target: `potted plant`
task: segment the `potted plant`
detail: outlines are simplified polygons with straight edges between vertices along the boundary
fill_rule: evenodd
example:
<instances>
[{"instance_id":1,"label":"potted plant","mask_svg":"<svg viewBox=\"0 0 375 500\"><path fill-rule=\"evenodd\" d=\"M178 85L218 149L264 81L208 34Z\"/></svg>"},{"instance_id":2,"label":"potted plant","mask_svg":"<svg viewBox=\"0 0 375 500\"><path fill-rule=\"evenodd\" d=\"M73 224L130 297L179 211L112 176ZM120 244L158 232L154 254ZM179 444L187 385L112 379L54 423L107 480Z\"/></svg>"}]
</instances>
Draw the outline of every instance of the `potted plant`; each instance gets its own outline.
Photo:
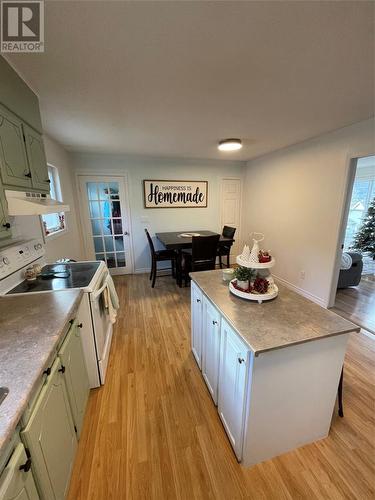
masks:
<instances>
[{"instance_id":1,"label":"potted plant","mask_svg":"<svg viewBox=\"0 0 375 500\"><path fill-rule=\"evenodd\" d=\"M237 287L242 289L243 290L247 290L249 287L249 283L254 273L252 269L245 267L239 266L241 267L237 267L234 271L234 275L237 280Z\"/></svg>"}]
</instances>

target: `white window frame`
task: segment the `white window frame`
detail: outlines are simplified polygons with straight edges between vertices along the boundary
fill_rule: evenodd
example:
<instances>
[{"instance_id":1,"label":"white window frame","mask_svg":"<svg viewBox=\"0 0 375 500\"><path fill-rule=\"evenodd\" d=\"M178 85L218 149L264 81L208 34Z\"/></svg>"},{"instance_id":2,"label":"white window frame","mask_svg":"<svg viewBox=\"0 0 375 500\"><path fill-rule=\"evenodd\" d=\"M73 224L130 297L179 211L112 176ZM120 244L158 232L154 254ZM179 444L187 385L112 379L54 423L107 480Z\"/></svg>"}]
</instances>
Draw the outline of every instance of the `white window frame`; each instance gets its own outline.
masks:
<instances>
[{"instance_id":1,"label":"white window frame","mask_svg":"<svg viewBox=\"0 0 375 500\"><path fill-rule=\"evenodd\" d=\"M47 164L48 170L48 177L51 179L55 196L50 195L59 202L63 202L62 195L61 186L58 168L51 164ZM55 212L64 215L64 228L53 231L48 234L47 235L45 231L44 224L43 215L40 216L40 221L44 238L47 240L53 239L67 232L67 225L66 216L65 212Z\"/></svg>"}]
</instances>

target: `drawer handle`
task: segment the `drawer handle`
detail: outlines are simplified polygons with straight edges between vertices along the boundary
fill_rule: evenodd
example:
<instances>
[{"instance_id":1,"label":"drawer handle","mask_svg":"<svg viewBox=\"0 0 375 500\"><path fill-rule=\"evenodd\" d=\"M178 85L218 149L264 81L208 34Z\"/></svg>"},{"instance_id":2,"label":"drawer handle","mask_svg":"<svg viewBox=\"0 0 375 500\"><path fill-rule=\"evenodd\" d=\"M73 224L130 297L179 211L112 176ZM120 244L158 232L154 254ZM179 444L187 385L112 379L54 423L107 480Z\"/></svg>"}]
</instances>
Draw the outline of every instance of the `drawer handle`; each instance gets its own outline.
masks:
<instances>
[{"instance_id":1,"label":"drawer handle","mask_svg":"<svg viewBox=\"0 0 375 500\"><path fill-rule=\"evenodd\" d=\"M79 328L83 328L83 323L80 323L76 326Z\"/></svg>"},{"instance_id":2,"label":"drawer handle","mask_svg":"<svg viewBox=\"0 0 375 500\"><path fill-rule=\"evenodd\" d=\"M49 367L45 370L44 370L43 374L46 374L44 375L49 376L51 373L51 368Z\"/></svg>"},{"instance_id":3,"label":"drawer handle","mask_svg":"<svg viewBox=\"0 0 375 500\"><path fill-rule=\"evenodd\" d=\"M202 302L200 301L202 300L197 298L196 301L198 303Z\"/></svg>"},{"instance_id":4,"label":"drawer handle","mask_svg":"<svg viewBox=\"0 0 375 500\"><path fill-rule=\"evenodd\" d=\"M60 372L63 374L64 374L66 369L64 365L63 364L59 370L57 371Z\"/></svg>"},{"instance_id":5,"label":"drawer handle","mask_svg":"<svg viewBox=\"0 0 375 500\"><path fill-rule=\"evenodd\" d=\"M245 362L246 361L242 358L238 358L238 362L241 364Z\"/></svg>"},{"instance_id":6,"label":"drawer handle","mask_svg":"<svg viewBox=\"0 0 375 500\"><path fill-rule=\"evenodd\" d=\"M218 325L218 321L214 320L212 322L213 325Z\"/></svg>"},{"instance_id":7,"label":"drawer handle","mask_svg":"<svg viewBox=\"0 0 375 500\"><path fill-rule=\"evenodd\" d=\"M28 472L30 470L32 462L31 458L29 457L23 465L19 466L19 470L23 470L24 472Z\"/></svg>"}]
</instances>

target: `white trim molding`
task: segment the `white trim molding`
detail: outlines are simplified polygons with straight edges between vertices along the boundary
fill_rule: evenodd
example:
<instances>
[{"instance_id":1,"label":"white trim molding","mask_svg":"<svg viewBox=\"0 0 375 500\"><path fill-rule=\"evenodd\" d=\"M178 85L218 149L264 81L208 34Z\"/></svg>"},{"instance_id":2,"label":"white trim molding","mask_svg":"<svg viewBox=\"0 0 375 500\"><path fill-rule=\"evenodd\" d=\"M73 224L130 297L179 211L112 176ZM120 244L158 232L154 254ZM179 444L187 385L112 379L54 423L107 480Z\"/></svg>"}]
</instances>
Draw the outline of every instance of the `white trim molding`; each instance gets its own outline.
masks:
<instances>
[{"instance_id":1,"label":"white trim molding","mask_svg":"<svg viewBox=\"0 0 375 500\"><path fill-rule=\"evenodd\" d=\"M288 288L303 296L308 299L325 308L328 308L328 302L301 288L274 274L273 273L273 277L284 285Z\"/></svg>"}]
</instances>

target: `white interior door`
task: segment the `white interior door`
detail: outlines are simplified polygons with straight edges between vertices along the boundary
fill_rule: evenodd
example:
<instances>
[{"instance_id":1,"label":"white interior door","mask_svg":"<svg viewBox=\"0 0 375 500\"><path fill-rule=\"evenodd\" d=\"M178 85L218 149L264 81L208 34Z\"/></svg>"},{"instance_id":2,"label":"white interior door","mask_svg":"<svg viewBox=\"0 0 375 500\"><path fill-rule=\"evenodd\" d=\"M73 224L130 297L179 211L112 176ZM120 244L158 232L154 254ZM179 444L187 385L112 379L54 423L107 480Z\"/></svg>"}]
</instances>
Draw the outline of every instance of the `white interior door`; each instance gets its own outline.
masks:
<instances>
[{"instance_id":1,"label":"white interior door","mask_svg":"<svg viewBox=\"0 0 375 500\"><path fill-rule=\"evenodd\" d=\"M79 183L82 224L86 255L87 260L104 260L112 274L124 274L133 272L133 262L131 250L129 210L124 177L90 176L79 176Z\"/></svg>"},{"instance_id":2,"label":"white interior door","mask_svg":"<svg viewBox=\"0 0 375 500\"><path fill-rule=\"evenodd\" d=\"M241 252L240 231L240 221L241 199L241 179L222 179L221 194L221 228L225 225L236 228L235 238L235 242L231 250L231 261L235 262L235 257Z\"/></svg>"}]
</instances>

